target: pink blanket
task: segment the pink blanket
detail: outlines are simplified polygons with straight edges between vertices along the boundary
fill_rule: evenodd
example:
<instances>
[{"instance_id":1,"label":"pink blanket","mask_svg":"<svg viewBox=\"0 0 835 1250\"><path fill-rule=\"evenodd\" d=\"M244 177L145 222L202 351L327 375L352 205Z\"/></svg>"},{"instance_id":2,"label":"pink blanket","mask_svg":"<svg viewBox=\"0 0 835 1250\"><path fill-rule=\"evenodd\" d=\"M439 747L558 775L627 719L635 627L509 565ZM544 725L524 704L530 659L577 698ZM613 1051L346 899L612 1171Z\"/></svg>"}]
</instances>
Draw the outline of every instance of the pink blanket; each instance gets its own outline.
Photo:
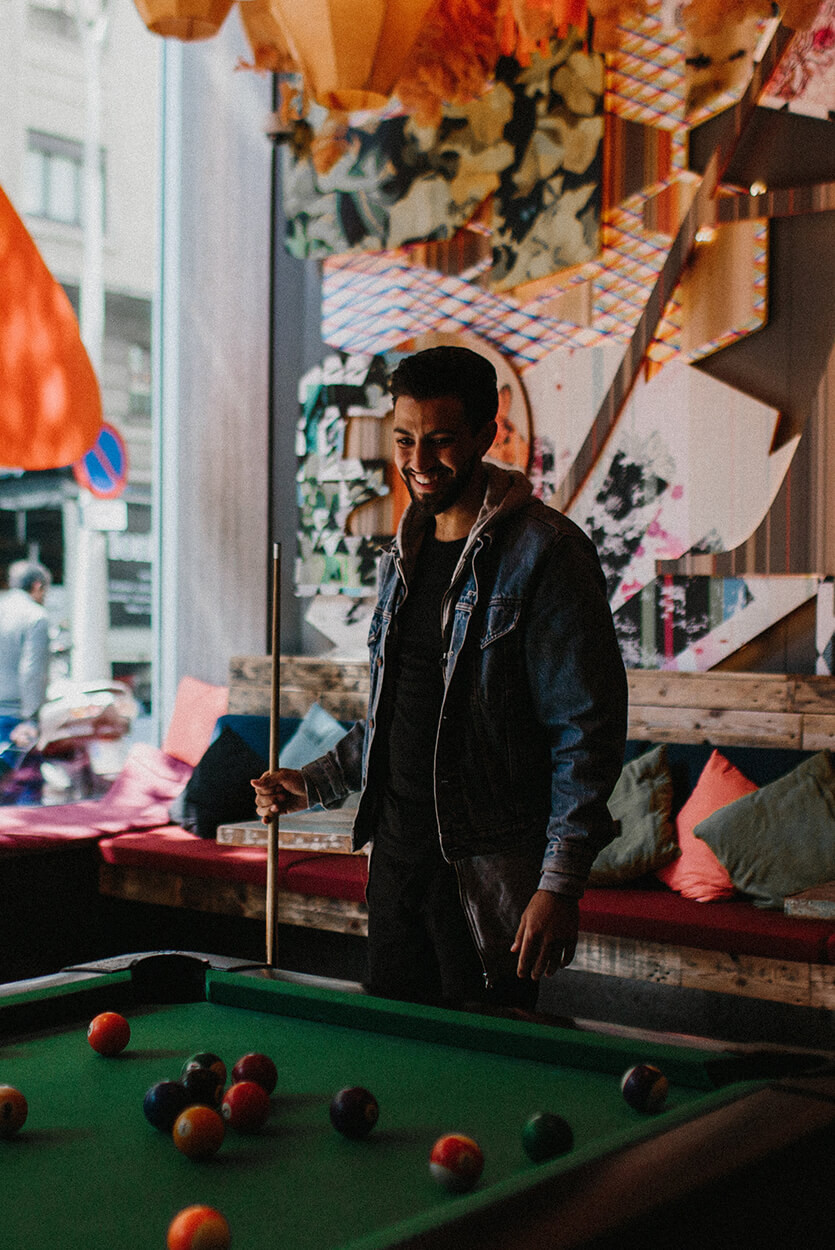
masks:
<instances>
[{"instance_id":1,"label":"pink blanket","mask_svg":"<svg viewBox=\"0 0 835 1250\"><path fill-rule=\"evenodd\" d=\"M155 827L169 823L168 808L186 784L193 770L191 766L147 744L136 744L132 749L119 776L102 798L46 807L0 807L0 853L18 853L22 850L44 849L66 839L96 839L101 835Z\"/></svg>"}]
</instances>

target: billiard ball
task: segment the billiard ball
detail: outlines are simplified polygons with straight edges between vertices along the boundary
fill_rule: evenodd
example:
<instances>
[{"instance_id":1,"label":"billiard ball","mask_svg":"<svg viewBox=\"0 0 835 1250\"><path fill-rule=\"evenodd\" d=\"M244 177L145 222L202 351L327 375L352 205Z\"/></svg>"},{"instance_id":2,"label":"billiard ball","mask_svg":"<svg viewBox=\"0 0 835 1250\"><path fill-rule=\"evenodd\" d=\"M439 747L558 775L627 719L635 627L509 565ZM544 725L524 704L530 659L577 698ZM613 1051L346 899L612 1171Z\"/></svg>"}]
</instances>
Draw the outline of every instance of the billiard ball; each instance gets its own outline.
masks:
<instances>
[{"instance_id":1,"label":"billiard ball","mask_svg":"<svg viewBox=\"0 0 835 1250\"><path fill-rule=\"evenodd\" d=\"M223 1096L221 1113L228 1124L234 1129L243 1133L250 1133L259 1131L268 1119L271 1108L270 1097L262 1086L253 1081L242 1081L232 1084Z\"/></svg>"},{"instance_id":2,"label":"billiard ball","mask_svg":"<svg viewBox=\"0 0 835 1250\"><path fill-rule=\"evenodd\" d=\"M661 1109L666 1099L669 1087L667 1079L656 1065L646 1063L639 1063L629 1068L624 1074L621 1081L621 1090L624 1098L630 1106L641 1112L654 1113Z\"/></svg>"},{"instance_id":3,"label":"billiard ball","mask_svg":"<svg viewBox=\"0 0 835 1250\"><path fill-rule=\"evenodd\" d=\"M87 1038L90 1045L97 1053L109 1057L114 1056L122 1052L128 1044L131 1034L129 1023L120 1013L108 1012L99 1013L90 1023L87 1032Z\"/></svg>"},{"instance_id":4,"label":"billiard ball","mask_svg":"<svg viewBox=\"0 0 835 1250\"><path fill-rule=\"evenodd\" d=\"M158 1081L148 1089L143 1100L143 1111L148 1122L154 1127L164 1132L170 1133L178 1116L189 1104L189 1096L182 1082L170 1080Z\"/></svg>"},{"instance_id":5,"label":"billiard ball","mask_svg":"<svg viewBox=\"0 0 835 1250\"><path fill-rule=\"evenodd\" d=\"M430 1153L430 1171L435 1180L451 1192L461 1193L473 1188L481 1175L484 1164L484 1158L480 1147L471 1137L457 1133L449 1133L440 1137L435 1143Z\"/></svg>"},{"instance_id":6,"label":"billiard ball","mask_svg":"<svg viewBox=\"0 0 835 1250\"><path fill-rule=\"evenodd\" d=\"M10 1138L23 1126L28 1114L28 1105L25 1096L12 1086L0 1085L0 1138Z\"/></svg>"},{"instance_id":7,"label":"billiard ball","mask_svg":"<svg viewBox=\"0 0 835 1250\"><path fill-rule=\"evenodd\" d=\"M223 1082L211 1068L193 1068L184 1074L181 1081L187 1096L187 1105L201 1103L216 1108L220 1106L224 1086Z\"/></svg>"},{"instance_id":8,"label":"billiard ball","mask_svg":"<svg viewBox=\"0 0 835 1250\"><path fill-rule=\"evenodd\" d=\"M207 1106L199 1104L186 1108L177 1118L172 1129L172 1136L177 1149L190 1158L199 1160L208 1158L217 1152L225 1137L225 1121L218 1112Z\"/></svg>"},{"instance_id":9,"label":"billiard ball","mask_svg":"<svg viewBox=\"0 0 835 1250\"><path fill-rule=\"evenodd\" d=\"M373 1094L362 1086L345 1087L335 1093L330 1104L330 1118L333 1125L340 1133L349 1138L358 1139L366 1137L376 1125L379 1115L379 1105Z\"/></svg>"},{"instance_id":10,"label":"billiard ball","mask_svg":"<svg viewBox=\"0 0 835 1250\"><path fill-rule=\"evenodd\" d=\"M573 1144L573 1133L571 1127L563 1117L553 1113L544 1111L535 1113L529 1117L522 1130L522 1142L525 1152L533 1162L541 1162L571 1151Z\"/></svg>"},{"instance_id":11,"label":"billiard ball","mask_svg":"<svg viewBox=\"0 0 835 1250\"><path fill-rule=\"evenodd\" d=\"M167 1250L227 1250L230 1244L231 1237L229 1225L225 1217L217 1210L203 1204L196 1204L181 1210L170 1223L167 1235Z\"/></svg>"},{"instance_id":12,"label":"billiard ball","mask_svg":"<svg viewBox=\"0 0 835 1250\"><path fill-rule=\"evenodd\" d=\"M222 1059L212 1052L197 1052L187 1059L181 1070L181 1080L185 1077L187 1073L195 1069L208 1069L215 1073L221 1083L225 1083L227 1076L227 1070L226 1065Z\"/></svg>"},{"instance_id":13,"label":"billiard ball","mask_svg":"<svg viewBox=\"0 0 835 1250\"><path fill-rule=\"evenodd\" d=\"M262 1086L268 1094L272 1093L276 1087L278 1076L276 1066L272 1059L265 1054L258 1052L252 1052L244 1055L236 1061L232 1069L231 1077L233 1082L253 1081Z\"/></svg>"}]
</instances>

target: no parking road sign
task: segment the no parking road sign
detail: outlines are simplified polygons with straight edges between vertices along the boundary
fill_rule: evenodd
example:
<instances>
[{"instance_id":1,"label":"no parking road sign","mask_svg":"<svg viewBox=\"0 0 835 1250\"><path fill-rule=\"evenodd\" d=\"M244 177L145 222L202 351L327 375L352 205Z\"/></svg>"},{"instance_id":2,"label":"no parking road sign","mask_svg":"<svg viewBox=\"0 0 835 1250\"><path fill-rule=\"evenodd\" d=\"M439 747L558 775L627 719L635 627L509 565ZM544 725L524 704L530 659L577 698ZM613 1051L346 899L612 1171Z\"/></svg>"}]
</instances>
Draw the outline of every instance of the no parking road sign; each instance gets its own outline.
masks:
<instances>
[{"instance_id":1,"label":"no parking road sign","mask_svg":"<svg viewBox=\"0 0 835 1250\"><path fill-rule=\"evenodd\" d=\"M128 461L125 443L119 431L104 422L96 444L73 467L74 475L78 483L96 497L105 499L118 497L124 490L127 482Z\"/></svg>"}]
</instances>

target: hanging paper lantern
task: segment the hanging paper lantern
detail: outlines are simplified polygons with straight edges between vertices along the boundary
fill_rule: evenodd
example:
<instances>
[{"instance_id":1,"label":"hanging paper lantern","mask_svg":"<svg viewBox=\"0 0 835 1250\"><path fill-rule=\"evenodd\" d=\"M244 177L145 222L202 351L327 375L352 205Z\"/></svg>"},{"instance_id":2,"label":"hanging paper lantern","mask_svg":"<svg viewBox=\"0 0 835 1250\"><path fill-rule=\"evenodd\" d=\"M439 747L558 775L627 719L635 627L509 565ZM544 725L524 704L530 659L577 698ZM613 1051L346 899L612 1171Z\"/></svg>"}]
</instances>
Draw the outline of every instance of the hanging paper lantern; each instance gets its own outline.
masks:
<instances>
[{"instance_id":1,"label":"hanging paper lantern","mask_svg":"<svg viewBox=\"0 0 835 1250\"><path fill-rule=\"evenodd\" d=\"M312 96L325 107L346 111L381 107L389 97L424 21L435 0L272 0L272 8L282 27L289 47Z\"/></svg>"},{"instance_id":2,"label":"hanging paper lantern","mask_svg":"<svg viewBox=\"0 0 835 1250\"><path fill-rule=\"evenodd\" d=\"M210 38L217 34L224 22L232 6L233 0L134 0L137 10L148 29L157 35L176 38L182 41L191 41Z\"/></svg>"},{"instance_id":3,"label":"hanging paper lantern","mask_svg":"<svg viewBox=\"0 0 835 1250\"><path fill-rule=\"evenodd\" d=\"M278 73L294 72L297 68L289 51L281 26L272 11L271 0L240 0L237 6L246 39L252 52L253 60L250 64L240 63L240 67Z\"/></svg>"},{"instance_id":4,"label":"hanging paper lantern","mask_svg":"<svg viewBox=\"0 0 835 1250\"><path fill-rule=\"evenodd\" d=\"M102 426L101 396L95 373L82 342L77 321L67 295L49 271L28 231L5 194L0 188L0 464L6 468L34 470L64 467L80 459L95 443Z\"/></svg>"}]
</instances>

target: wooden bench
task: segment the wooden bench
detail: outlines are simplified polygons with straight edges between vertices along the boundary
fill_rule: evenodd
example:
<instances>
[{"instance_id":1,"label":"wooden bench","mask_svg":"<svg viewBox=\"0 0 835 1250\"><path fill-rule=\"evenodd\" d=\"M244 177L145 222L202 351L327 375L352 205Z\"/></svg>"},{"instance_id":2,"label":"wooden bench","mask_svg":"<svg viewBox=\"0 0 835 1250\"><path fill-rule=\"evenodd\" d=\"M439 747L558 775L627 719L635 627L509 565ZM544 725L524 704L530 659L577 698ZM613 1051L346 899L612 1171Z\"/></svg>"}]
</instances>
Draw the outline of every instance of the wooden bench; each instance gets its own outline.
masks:
<instances>
[{"instance_id":1,"label":"wooden bench","mask_svg":"<svg viewBox=\"0 0 835 1250\"><path fill-rule=\"evenodd\" d=\"M629 738L639 741L770 747L801 751L835 748L835 679L828 677L711 673L703 674L630 671ZM753 906L747 903L694 904L681 899L682 908L705 919L704 944L690 945L594 930L595 916L582 918L580 939L573 970L810 1007L835 1008L835 967L823 961L815 962L711 948L710 921ZM114 896L264 920L266 891L263 884L148 870L135 866L102 864L101 890ZM367 693L367 667L364 662L283 656L280 669L281 716L302 716L315 701L342 721L364 716ZM367 913L364 901L278 888L279 918L283 923L356 935L366 933ZM346 857L350 813L305 813L282 821L280 847L284 853L316 851ZM263 715L269 713L272 669L270 657L234 657L229 664L229 713ZM218 851L253 848L263 839L256 821L221 830ZM617 889L587 892L587 901L599 895L634 908L634 902ZM779 913L769 913L777 933L793 923ZM354 872L363 872L364 860L361 854Z\"/></svg>"}]
</instances>

